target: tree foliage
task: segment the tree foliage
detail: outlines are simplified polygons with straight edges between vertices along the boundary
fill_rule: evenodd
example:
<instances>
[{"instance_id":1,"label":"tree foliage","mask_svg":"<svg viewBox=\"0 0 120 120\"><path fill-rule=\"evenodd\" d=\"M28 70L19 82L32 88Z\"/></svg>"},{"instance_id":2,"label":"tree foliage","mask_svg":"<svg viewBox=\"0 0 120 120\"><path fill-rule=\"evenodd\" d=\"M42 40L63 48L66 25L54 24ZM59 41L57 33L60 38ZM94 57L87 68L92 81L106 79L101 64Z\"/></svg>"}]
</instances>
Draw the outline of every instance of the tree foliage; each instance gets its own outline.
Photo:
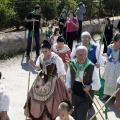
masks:
<instances>
[{"instance_id":1,"label":"tree foliage","mask_svg":"<svg viewBox=\"0 0 120 120\"><path fill-rule=\"evenodd\" d=\"M25 17L28 13L33 11L36 4L39 4L41 7L41 14L43 18L44 19L48 21L48 20L57 19L64 7L65 9L66 7L67 11L71 10L76 11L77 6L78 8L78 3L81 2L82 2L85 4L87 11L84 17L85 17L85 20L89 20L91 19L103 17L117 15L117 16L119 15L120 7L120 0L4 0L0 0L0 24L1 28L9 27L14 26L16 26L17 29L19 29L19 26L22 25Z\"/></svg>"}]
</instances>

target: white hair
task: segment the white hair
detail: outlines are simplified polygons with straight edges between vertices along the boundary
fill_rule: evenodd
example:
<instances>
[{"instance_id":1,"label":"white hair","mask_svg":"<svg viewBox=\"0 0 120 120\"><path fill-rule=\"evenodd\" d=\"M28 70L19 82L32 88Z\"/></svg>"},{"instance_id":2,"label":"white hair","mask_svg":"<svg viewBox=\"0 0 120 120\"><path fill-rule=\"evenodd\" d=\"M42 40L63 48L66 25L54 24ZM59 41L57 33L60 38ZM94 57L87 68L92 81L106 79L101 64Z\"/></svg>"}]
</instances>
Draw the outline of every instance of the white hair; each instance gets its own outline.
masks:
<instances>
[{"instance_id":1,"label":"white hair","mask_svg":"<svg viewBox=\"0 0 120 120\"><path fill-rule=\"evenodd\" d=\"M91 39L91 36L89 32L85 31L86 32L82 32L81 37L85 36L86 35L90 37Z\"/></svg>"},{"instance_id":2,"label":"white hair","mask_svg":"<svg viewBox=\"0 0 120 120\"><path fill-rule=\"evenodd\" d=\"M88 55L88 52L87 47L83 46L78 46L76 49L76 53L80 50L85 50Z\"/></svg>"}]
</instances>

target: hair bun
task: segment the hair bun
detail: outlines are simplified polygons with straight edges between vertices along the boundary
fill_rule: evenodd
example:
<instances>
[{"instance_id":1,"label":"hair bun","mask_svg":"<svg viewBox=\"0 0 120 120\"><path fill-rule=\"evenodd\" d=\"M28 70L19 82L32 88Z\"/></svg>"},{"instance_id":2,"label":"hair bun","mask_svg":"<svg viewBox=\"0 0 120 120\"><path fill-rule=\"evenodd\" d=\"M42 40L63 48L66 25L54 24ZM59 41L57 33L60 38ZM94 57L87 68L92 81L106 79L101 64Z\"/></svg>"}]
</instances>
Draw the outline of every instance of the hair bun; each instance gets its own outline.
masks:
<instances>
[{"instance_id":1,"label":"hair bun","mask_svg":"<svg viewBox=\"0 0 120 120\"><path fill-rule=\"evenodd\" d=\"M41 48L46 48L50 49L51 47L51 45L48 40L43 40L43 42L41 46Z\"/></svg>"}]
</instances>

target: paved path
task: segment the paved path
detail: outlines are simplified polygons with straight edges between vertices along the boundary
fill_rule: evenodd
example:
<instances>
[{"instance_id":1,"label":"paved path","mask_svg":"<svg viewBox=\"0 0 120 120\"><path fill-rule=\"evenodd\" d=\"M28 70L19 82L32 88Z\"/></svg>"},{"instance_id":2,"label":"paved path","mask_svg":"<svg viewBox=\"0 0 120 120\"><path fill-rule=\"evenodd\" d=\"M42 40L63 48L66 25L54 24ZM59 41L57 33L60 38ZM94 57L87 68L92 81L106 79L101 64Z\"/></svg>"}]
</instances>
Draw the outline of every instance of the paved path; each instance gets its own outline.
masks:
<instances>
[{"instance_id":1,"label":"paved path","mask_svg":"<svg viewBox=\"0 0 120 120\"><path fill-rule=\"evenodd\" d=\"M6 87L10 96L11 103L10 108L9 114L10 118L10 120L25 120L24 111L23 109L26 99L28 79L29 67L24 58L22 65L21 63L22 57L22 55L19 56L9 60L1 61L0 62L0 71L2 72L3 76L1 82L6 85ZM108 105L109 109L108 116L109 116L109 120L120 120L120 111L116 110L114 107L113 102L114 104L114 99L112 99ZM31 85L34 80L36 76L37 73L32 69L31 78ZM98 96L97 98L100 103L102 107L103 103L104 105L105 100L99 100ZM102 120L98 113L97 118L97 120ZM94 111L90 111L89 114L90 115L92 115ZM104 69L105 68L102 68L102 73ZM101 113L105 116L103 113L103 112ZM99 105L98 106L100 109Z\"/></svg>"}]
</instances>

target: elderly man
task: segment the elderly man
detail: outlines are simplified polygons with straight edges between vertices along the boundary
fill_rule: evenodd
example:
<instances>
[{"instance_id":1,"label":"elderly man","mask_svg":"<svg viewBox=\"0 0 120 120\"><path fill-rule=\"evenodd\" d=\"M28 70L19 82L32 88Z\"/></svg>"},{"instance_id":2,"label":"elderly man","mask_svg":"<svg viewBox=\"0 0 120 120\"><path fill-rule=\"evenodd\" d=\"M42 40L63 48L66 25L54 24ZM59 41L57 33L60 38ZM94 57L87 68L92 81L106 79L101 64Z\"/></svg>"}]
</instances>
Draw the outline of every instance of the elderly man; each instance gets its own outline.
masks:
<instances>
[{"instance_id":1,"label":"elderly man","mask_svg":"<svg viewBox=\"0 0 120 120\"><path fill-rule=\"evenodd\" d=\"M87 114L89 107L91 103L91 99L90 98L86 92L89 92L92 97L94 97L94 90L99 90L100 86L99 72L98 71L92 62L87 58L88 54L87 48L84 46L78 46L76 49L76 59L73 60L72 63L73 64L77 71L77 73L76 73L71 65L70 66L68 69L66 76L66 85L70 93L72 93L72 103L74 107L73 118L74 116L75 120L86 120L87 116ZM85 87L84 88L82 84L79 79L78 74L85 85Z\"/></svg>"},{"instance_id":2,"label":"elderly man","mask_svg":"<svg viewBox=\"0 0 120 120\"><path fill-rule=\"evenodd\" d=\"M115 107L119 110L120 110L120 90L119 90L116 95ZM117 89L120 88L120 75L119 78L117 80Z\"/></svg>"},{"instance_id":3,"label":"elderly man","mask_svg":"<svg viewBox=\"0 0 120 120\"><path fill-rule=\"evenodd\" d=\"M77 47L82 45L86 47L87 47L88 51L88 57L91 61L91 62L95 64L97 68L98 68L103 65L104 65L104 61L102 56L103 55L99 54L99 50L98 47L91 42L91 36L89 32L86 31L82 33L81 36L81 42L74 47L71 54L71 59L73 60L76 56L76 49ZM99 59L98 57L99 55Z\"/></svg>"},{"instance_id":4,"label":"elderly man","mask_svg":"<svg viewBox=\"0 0 120 120\"><path fill-rule=\"evenodd\" d=\"M0 83L0 120L8 120L9 119L7 115L7 111L9 110L9 106L10 102L9 97L6 90L5 91L5 86L4 85ZM1 71L0 73L0 80L1 78Z\"/></svg>"}]
</instances>

